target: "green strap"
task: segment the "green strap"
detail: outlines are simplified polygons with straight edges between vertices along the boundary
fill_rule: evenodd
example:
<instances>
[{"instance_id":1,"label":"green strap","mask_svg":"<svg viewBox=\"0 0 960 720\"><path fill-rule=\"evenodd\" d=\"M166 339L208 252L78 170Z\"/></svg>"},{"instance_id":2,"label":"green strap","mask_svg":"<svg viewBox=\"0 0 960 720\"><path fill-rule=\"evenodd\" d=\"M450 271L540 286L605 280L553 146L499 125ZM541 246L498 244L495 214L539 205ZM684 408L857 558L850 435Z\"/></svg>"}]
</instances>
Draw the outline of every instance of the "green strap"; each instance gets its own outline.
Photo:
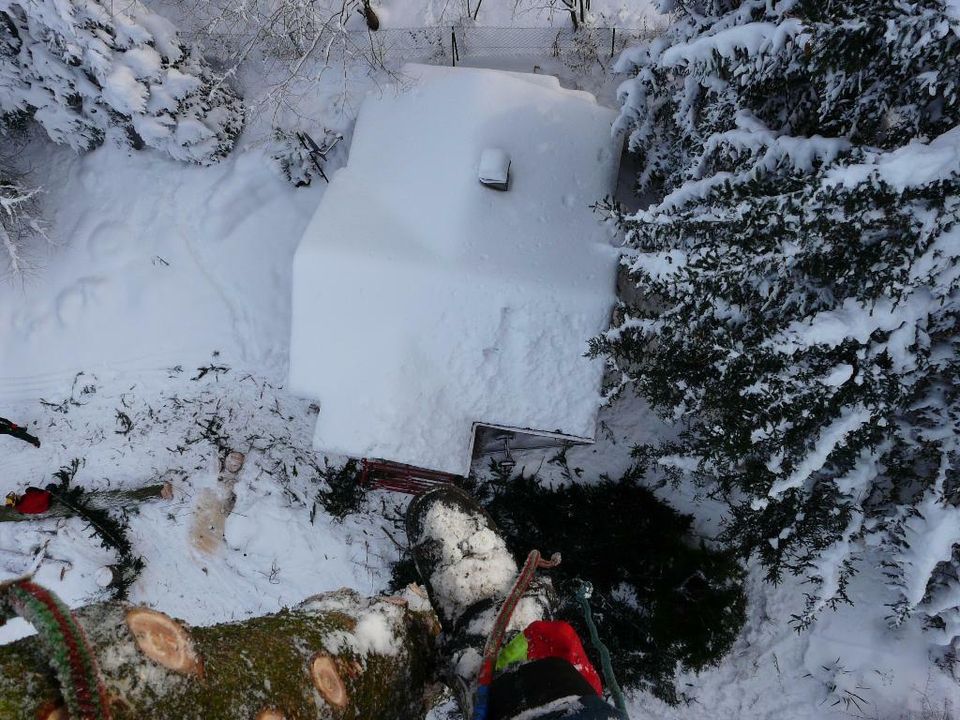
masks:
<instances>
[{"instance_id":1,"label":"green strap","mask_svg":"<svg viewBox=\"0 0 960 720\"><path fill-rule=\"evenodd\" d=\"M526 637L521 631L508 643L504 645L499 654L496 662L495 669L498 672L512 664L524 662L527 660L528 648L528 642Z\"/></svg>"},{"instance_id":2,"label":"green strap","mask_svg":"<svg viewBox=\"0 0 960 720\"><path fill-rule=\"evenodd\" d=\"M626 709L624 696L614 674L611 657L608 649L600 639L592 614L589 601L593 591L592 585L588 581L580 580L576 594L576 598L581 606L586 624L589 631L592 645L600 653L602 669L605 683L613 696L616 707L626 720L630 720Z\"/></svg>"}]
</instances>

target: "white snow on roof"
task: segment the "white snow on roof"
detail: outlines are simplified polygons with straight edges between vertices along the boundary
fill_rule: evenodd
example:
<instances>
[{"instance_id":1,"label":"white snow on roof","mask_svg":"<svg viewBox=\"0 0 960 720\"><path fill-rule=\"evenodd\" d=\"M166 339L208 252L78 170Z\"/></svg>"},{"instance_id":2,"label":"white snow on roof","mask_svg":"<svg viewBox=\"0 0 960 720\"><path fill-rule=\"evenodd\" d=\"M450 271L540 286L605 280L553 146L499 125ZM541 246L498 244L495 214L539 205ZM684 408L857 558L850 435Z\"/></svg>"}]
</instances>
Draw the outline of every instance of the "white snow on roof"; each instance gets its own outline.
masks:
<instances>
[{"instance_id":1,"label":"white snow on roof","mask_svg":"<svg viewBox=\"0 0 960 720\"><path fill-rule=\"evenodd\" d=\"M584 358L588 339L606 328L614 298L616 256L608 230L587 206L613 192L620 147L609 131L616 113L597 105L591 94L561 88L556 78L490 70L408 65L403 74L412 81L367 98L360 109L347 166L336 173L304 235L294 260L290 388L321 403L314 440L318 451L377 458L460 474L468 473L475 422L593 438L603 362ZM484 148L502 148L511 158L511 185L506 193L479 184L477 163Z\"/></svg>"}]
</instances>

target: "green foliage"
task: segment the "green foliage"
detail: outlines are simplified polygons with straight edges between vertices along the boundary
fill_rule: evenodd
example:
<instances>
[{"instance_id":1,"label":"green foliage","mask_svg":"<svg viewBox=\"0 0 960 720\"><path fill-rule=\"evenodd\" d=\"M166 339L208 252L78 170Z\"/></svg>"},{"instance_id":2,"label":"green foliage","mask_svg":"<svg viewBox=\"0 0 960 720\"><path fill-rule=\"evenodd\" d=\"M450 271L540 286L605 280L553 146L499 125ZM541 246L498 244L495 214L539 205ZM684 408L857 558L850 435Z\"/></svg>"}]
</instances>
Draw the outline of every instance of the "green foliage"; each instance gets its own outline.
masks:
<instances>
[{"instance_id":1,"label":"green foliage","mask_svg":"<svg viewBox=\"0 0 960 720\"><path fill-rule=\"evenodd\" d=\"M295 133L275 127L271 154L271 158L287 180L297 187L309 186L314 178L318 175L317 168L308 150L302 143Z\"/></svg>"},{"instance_id":2,"label":"green foliage","mask_svg":"<svg viewBox=\"0 0 960 720\"><path fill-rule=\"evenodd\" d=\"M545 553L560 551L564 562L550 573L562 596L571 594L577 578L589 580L595 589L592 601L602 638L611 651L619 681L626 686L643 686L671 703L679 700L672 680L677 664L696 671L716 662L729 649L743 623L744 602L739 564L727 554L711 550L690 535L691 517L677 513L629 477L616 482L605 480L596 484L572 484L551 490L540 485L535 477L520 476L487 486L486 507L507 536L508 546L519 559L535 548ZM578 606L572 602L564 605L563 617L574 624L582 638L589 637ZM599 657L591 658L599 668Z\"/></svg>"},{"instance_id":3,"label":"green foliage","mask_svg":"<svg viewBox=\"0 0 960 720\"><path fill-rule=\"evenodd\" d=\"M636 74L623 88L621 121L640 160L639 187L660 192L662 200L634 214L608 206L627 236L624 263L647 305L620 308L616 327L593 343L593 352L607 355L619 372L663 417L681 422L676 441L638 450L639 469L655 466L674 481L689 477L732 506L725 539L744 556L758 554L773 582L789 571L809 581L806 607L793 619L805 627L821 609L847 600L846 587L868 545L883 552L898 594L892 619L898 623L915 609L926 588L944 580L956 585L956 570L915 562L909 549L926 546L924 534L956 512L959 351L960 177L953 166L913 173L926 157L954 151L960 115L960 27L938 0L768 3L760 1L677 0L678 21L662 39L628 53L620 68ZM922 505L930 524L915 518Z\"/></svg>"},{"instance_id":4,"label":"green foliage","mask_svg":"<svg viewBox=\"0 0 960 720\"><path fill-rule=\"evenodd\" d=\"M125 516L117 517L108 510L98 506L91 498L91 493L81 487L72 485L73 480L82 463L79 459L74 459L69 465L61 467L54 475L60 482L46 486L55 501L80 517L97 537L103 547L112 550L116 553L116 582L110 586L115 600L126 600L130 588L144 568L144 561L140 556L135 554L133 546L128 536L129 524Z\"/></svg>"},{"instance_id":5,"label":"green foliage","mask_svg":"<svg viewBox=\"0 0 960 720\"><path fill-rule=\"evenodd\" d=\"M361 484L361 472L356 460L350 460L340 467L328 467L323 470L319 471L326 487L317 491L317 503L329 514L340 522L348 515L359 512L366 497L367 488Z\"/></svg>"}]
</instances>

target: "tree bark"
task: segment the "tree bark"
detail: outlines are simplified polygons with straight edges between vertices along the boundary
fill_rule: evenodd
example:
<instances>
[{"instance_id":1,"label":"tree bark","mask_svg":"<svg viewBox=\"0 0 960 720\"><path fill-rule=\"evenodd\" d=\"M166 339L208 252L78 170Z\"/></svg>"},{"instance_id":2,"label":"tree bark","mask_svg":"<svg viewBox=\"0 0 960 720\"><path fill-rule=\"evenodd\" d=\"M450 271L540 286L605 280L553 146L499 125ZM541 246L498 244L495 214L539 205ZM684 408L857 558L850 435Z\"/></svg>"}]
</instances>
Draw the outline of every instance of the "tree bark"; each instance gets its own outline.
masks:
<instances>
[{"instance_id":1,"label":"tree bark","mask_svg":"<svg viewBox=\"0 0 960 720\"><path fill-rule=\"evenodd\" d=\"M98 662L113 720L281 720L360 718L372 720L409 720L426 715L434 680L434 640L439 627L431 611L413 611L399 598L363 598L348 589L311 598L296 608L239 622L192 628L161 613L118 603L96 604L74 611ZM58 685L36 636L0 648L0 717L12 720L66 720L67 714Z\"/></svg>"}]
</instances>

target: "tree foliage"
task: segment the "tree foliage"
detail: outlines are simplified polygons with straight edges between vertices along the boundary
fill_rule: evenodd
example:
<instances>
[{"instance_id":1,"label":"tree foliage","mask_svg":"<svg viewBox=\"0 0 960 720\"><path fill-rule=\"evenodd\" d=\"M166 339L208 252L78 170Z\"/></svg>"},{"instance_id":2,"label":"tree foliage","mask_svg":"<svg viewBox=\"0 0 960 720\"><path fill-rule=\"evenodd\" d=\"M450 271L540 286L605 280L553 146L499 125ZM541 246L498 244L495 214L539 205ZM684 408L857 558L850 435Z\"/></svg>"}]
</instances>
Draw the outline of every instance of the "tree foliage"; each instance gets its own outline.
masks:
<instances>
[{"instance_id":1,"label":"tree foliage","mask_svg":"<svg viewBox=\"0 0 960 720\"><path fill-rule=\"evenodd\" d=\"M631 384L683 430L675 443L638 449L641 465L655 464L672 476L690 475L730 503L733 512L725 536L745 557L757 553L774 582L790 571L810 581L806 608L794 618L803 627L822 609L847 599L846 586L868 549L876 549L890 576L891 621L897 623L921 609L946 647L960 632L960 594L954 548L960 541L960 484L958 480L958 297L960 293L960 169L955 158L960 139L960 23L939 0L782 1L676 0L677 24L663 37L625 54L618 67L634 76L622 86L620 125L641 162L637 188L658 193L661 200L635 214L611 207L626 233L625 267L648 304L621 308L616 326L593 344L619 371L623 386Z\"/></svg>"},{"instance_id":2,"label":"tree foliage","mask_svg":"<svg viewBox=\"0 0 960 720\"><path fill-rule=\"evenodd\" d=\"M153 147L176 159L202 163L216 162L230 151L243 125L243 106L237 94L214 75L209 66L180 40L173 25L135 0L116 6L93 0L0 0L0 115L8 123L23 117L32 117L54 141L81 151L93 149L109 138L137 149Z\"/></svg>"}]
</instances>

